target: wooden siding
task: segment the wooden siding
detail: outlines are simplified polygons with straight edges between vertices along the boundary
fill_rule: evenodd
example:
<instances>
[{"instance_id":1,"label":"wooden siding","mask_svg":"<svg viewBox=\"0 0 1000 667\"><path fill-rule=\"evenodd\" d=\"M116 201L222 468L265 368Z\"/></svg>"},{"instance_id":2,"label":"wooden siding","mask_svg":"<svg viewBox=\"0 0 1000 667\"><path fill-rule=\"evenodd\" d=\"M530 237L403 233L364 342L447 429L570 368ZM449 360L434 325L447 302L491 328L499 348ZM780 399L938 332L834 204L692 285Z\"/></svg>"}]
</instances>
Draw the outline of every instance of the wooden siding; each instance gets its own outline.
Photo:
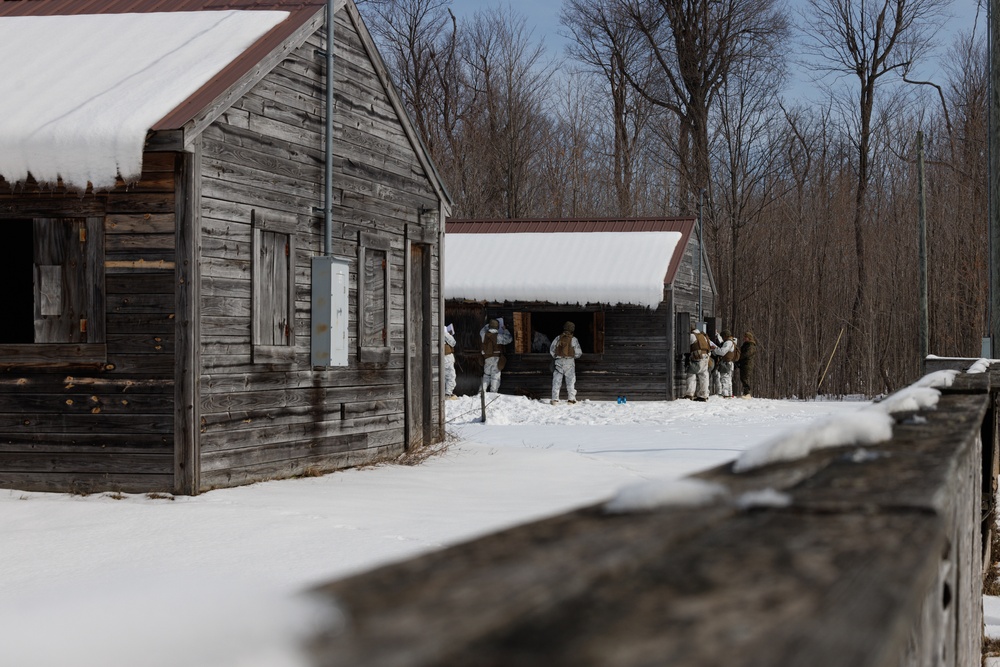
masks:
<instances>
[{"instance_id":1,"label":"wooden siding","mask_svg":"<svg viewBox=\"0 0 1000 667\"><path fill-rule=\"evenodd\" d=\"M680 266L673 282L673 286L675 297L675 312L686 312L691 313L693 319L697 317L699 300L698 255L699 243L697 234L692 234L688 245L682 257ZM707 255L701 265L702 272L701 287L701 302L704 315L711 316L715 311L715 298L708 263Z\"/></svg>"},{"instance_id":2,"label":"wooden siding","mask_svg":"<svg viewBox=\"0 0 1000 667\"><path fill-rule=\"evenodd\" d=\"M322 252L323 137L324 63L316 52L325 49L324 30L313 35L203 132L202 200L200 469L202 490L269 478L317 473L366 462L404 451L406 430L405 341L406 227L421 224L420 209L438 207L437 197L384 91L351 14L345 10L337 13L334 111L335 195L332 254L350 262L349 367L312 370L310 358L310 257ZM267 224L271 221L295 232L295 331L294 356L284 363L252 363L251 215ZM361 362L358 350L358 246L361 233L387 241L389 293L388 361ZM437 244L432 246L429 320L440 324L438 309L439 260ZM440 417L435 354L431 401L434 424ZM431 327L433 351L439 347L439 325Z\"/></svg>"},{"instance_id":3,"label":"wooden siding","mask_svg":"<svg viewBox=\"0 0 1000 667\"><path fill-rule=\"evenodd\" d=\"M145 155L141 181L127 187L122 183L110 192L84 194L27 183L13 186L0 180L0 226L5 219L47 217L97 217L103 220L105 279L97 288L105 291L103 319L106 353L102 363L74 363L58 356L38 365L11 356L0 360L0 486L17 489L90 492L104 490L141 491L172 491L174 478L173 411L175 334L174 273L175 219L174 154L150 153Z\"/></svg>"}]
</instances>

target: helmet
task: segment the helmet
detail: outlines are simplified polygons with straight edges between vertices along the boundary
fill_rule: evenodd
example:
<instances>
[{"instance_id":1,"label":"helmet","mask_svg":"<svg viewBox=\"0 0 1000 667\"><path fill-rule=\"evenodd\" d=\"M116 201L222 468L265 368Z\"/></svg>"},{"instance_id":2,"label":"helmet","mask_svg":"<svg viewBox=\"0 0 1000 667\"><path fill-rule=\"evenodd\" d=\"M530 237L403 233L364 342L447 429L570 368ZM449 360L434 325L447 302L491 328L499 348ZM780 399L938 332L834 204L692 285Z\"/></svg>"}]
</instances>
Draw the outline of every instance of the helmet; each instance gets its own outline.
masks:
<instances>
[{"instance_id":1,"label":"helmet","mask_svg":"<svg viewBox=\"0 0 1000 667\"><path fill-rule=\"evenodd\" d=\"M488 327L491 329L497 329L499 328L499 324L498 320L494 319L490 319L488 323Z\"/></svg>"},{"instance_id":2,"label":"helmet","mask_svg":"<svg viewBox=\"0 0 1000 667\"><path fill-rule=\"evenodd\" d=\"M563 326L564 331L573 332L575 331L575 325L572 321L568 321L564 323L564 328Z\"/></svg>"}]
</instances>

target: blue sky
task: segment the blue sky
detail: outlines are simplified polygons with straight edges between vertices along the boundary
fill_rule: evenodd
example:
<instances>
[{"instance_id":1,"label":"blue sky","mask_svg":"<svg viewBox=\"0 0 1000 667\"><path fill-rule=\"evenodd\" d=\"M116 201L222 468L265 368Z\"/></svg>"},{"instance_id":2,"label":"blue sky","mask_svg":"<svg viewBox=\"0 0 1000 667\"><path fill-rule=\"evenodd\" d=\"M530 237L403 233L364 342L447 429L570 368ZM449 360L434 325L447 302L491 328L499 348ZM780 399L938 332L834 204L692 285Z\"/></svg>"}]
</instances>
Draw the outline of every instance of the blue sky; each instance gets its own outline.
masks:
<instances>
[{"instance_id":1,"label":"blue sky","mask_svg":"<svg viewBox=\"0 0 1000 667\"><path fill-rule=\"evenodd\" d=\"M566 30L558 23L562 0L452 0L452 8L459 20L468 19L478 10L486 7L508 5L517 13L526 17L528 29L532 29L535 38L544 40L546 49L550 57L563 57L565 41L558 33ZM958 30L966 30L971 28L976 14L976 0L953 0L950 9L951 18L947 23L941 37L942 46L947 47ZM805 7L805 0L788 0L789 7ZM981 30L985 30L985 10L981 18ZM944 47L938 55L944 55ZM797 15L794 20L798 21Z\"/></svg>"},{"instance_id":2,"label":"blue sky","mask_svg":"<svg viewBox=\"0 0 1000 667\"><path fill-rule=\"evenodd\" d=\"M562 55L563 40L557 34L560 29L559 16L562 3L558 0L452 0L452 8L458 18L470 18L477 10L488 7L509 5L517 14L525 16L527 20L527 27L533 30L535 38L545 40L547 50L553 55Z\"/></svg>"}]
</instances>

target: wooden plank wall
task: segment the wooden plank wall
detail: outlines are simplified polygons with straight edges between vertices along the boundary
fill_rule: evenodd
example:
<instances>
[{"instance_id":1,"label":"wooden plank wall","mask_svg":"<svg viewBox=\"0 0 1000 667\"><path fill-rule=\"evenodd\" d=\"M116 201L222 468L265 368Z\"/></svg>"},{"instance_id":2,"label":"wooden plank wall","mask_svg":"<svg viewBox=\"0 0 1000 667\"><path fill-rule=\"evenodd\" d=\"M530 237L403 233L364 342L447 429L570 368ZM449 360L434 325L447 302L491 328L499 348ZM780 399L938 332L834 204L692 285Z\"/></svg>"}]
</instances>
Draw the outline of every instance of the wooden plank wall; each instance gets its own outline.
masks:
<instances>
[{"instance_id":1,"label":"wooden plank wall","mask_svg":"<svg viewBox=\"0 0 1000 667\"><path fill-rule=\"evenodd\" d=\"M692 322L696 321L699 301L698 262L699 242L696 231L691 236L673 284L674 304L674 313L690 312ZM701 304L705 316L712 316L715 312L715 299L707 263L709 258L705 257L701 267ZM686 376L686 365L682 356L688 349L674 351L674 396L683 396L685 392ZM728 329L731 324L724 322L723 326Z\"/></svg>"},{"instance_id":2,"label":"wooden plank wall","mask_svg":"<svg viewBox=\"0 0 1000 667\"><path fill-rule=\"evenodd\" d=\"M699 242L696 233L692 233L673 283L675 298L675 312L690 312L693 318L697 317L699 298L698 265L698 254ZM706 316L712 316L715 312L715 296L712 289L707 262L709 258L705 257L702 266L701 299L703 311Z\"/></svg>"},{"instance_id":3,"label":"wooden plank wall","mask_svg":"<svg viewBox=\"0 0 1000 667\"><path fill-rule=\"evenodd\" d=\"M111 192L83 195L60 188L40 188L34 184L12 186L0 180L0 226L4 218L104 216L107 364L100 366L53 365L44 369L0 359L0 483L1 487L35 490L88 492L103 490L142 491L172 491L173 485L174 247L175 239L174 154L146 153L140 182L127 186L122 183Z\"/></svg>"},{"instance_id":4,"label":"wooden plank wall","mask_svg":"<svg viewBox=\"0 0 1000 667\"><path fill-rule=\"evenodd\" d=\"M402 452L405 437L404 270L406 225L420 224L419 209L437 207L436 197L403 132L349 15L344 11L337 13L335 73L335 150L333 254L351 262L349 367L314 372L310 365L310 257L323 252L322 208L324 61L316 52L325 49L324 31L313 35L203 133L202 209L203 251L202 275L201 482L202 490L270 478L323 472ZM251 359L250 213L294 228L296 240L296 351L293 364L252 364ZM390 240L390 358L388 363L360 363L357 353L358 232L375 233ZM433 247L431 321L438 323L438 251ZM437 358L435 354L432 420L438 420ZM438 350L439 326L432 326L432 349Z\"/></svg>"},{"instance_id":5,"label":"wooden plank wall","mask_svg":"<svg viewBox=\"0 0 1000 667\"><path fill-rule=\"evenodd\" d=\"M1000 374L965 377L943 395L936 410L896 415L892 439L874 446L819 449L803 458L736 474L728 463L698 476L725 488L724 497L703 507L674 506L615 514L596 506L535 522L328 584L318 590L337 605L337 622L316 637L314 661L323 665L394 665L401 667L480 665L637 667L641 665L769 667L808 665L819 667L965 667L979 664L983 625L980 482L983 465L993 461L997 440L982 441L982 425L991 421Z\"/></svg>"},{"instance_id":6,"label":"wooden plank wall","mask_svg":"<svg viewBox=\"0 0 1000 667\"><path fill-rule=\"evenodd\" d=\"M670 319L671 311L667 302L655 310L631 306L608 307L604 312L605 330L603 354L595 354L584 348L584 355L576 363L578 400L615 400L619 395L631 400L669 400L669 370L667 361L672 347ZM524 395L538 399L548 399L551 395L551 357L548 353L514 354L514 344L506 346L507 363L502 373L500 392L505 394ZM462 368L457 389L459 393L473 393L479 390L482 366L478 359L479 350L476 344L479 328L471 324L473 318L459 315L468 311L470 306L446 305L446 320L458 324L460 335L457 356ZM524 304L494 305L480 309L478 321L482 322L486 312L504 317L506 322L513 322L515 312L535 310L539 308ZM565 387L561 394L565 400ZM470 326L474 329L467 335Z\"/></svg>"}]
</instances>

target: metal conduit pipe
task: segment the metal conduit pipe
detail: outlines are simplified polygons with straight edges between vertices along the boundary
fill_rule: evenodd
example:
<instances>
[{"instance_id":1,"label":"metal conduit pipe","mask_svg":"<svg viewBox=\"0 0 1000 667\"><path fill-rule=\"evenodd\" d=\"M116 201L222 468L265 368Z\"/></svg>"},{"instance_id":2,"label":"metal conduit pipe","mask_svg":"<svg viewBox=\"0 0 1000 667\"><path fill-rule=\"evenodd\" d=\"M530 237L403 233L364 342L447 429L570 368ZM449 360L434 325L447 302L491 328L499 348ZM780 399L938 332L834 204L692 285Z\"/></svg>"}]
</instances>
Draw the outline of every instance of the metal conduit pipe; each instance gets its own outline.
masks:
<instances>
[{"instance_id":1,"label":"metal conduit pipe","mask_svg":"<svg viewBox=\"0 0 1000 667\"><path fill-rule=\"evenodd\" d=\"M333 93L334 35L335 0L327 0L326 14L327 40L325 57L326 61L325 151L324 198L324 255L332 256L332 224L333 186L333 118L334 97Z\"/></svg>"}]
</instances>

